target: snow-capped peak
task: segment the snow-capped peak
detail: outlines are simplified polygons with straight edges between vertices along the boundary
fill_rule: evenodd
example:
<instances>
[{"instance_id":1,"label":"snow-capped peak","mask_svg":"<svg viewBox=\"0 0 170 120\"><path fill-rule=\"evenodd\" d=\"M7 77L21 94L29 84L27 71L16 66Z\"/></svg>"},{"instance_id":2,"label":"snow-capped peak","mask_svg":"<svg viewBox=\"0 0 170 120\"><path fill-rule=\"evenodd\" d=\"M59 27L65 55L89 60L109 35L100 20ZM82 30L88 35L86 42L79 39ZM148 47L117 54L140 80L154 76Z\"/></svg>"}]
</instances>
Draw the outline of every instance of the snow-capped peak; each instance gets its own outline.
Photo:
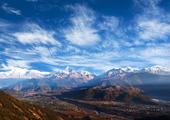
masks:
<instances>
[{"instance_id":1,"label":"snow-capped peak","mask_svg":"<svg viewBox=\"0 0 170 120\"><path fill-rule=\"evenodd\" d=\"M67 74L69 74L74 71L69 67L68 66L63 70L59 72L61 72Z\"/></svg>"},{"instance_id":2,"label":"snow-capped peak","mask_svg":"<svg viewBox=\"0 0 170 120\"><path fill-rule=\"evenodd\" d=\"M36 70L31 70L24 68L11 67L10 70L5 70L7 71L0 72L0 79L12 78L17 79L26 79L37 78L41 78L49 74L48 72L43 72Z\"/></svg>"},{"instance_id":3,"label":"snow-capped peak","mask_svg":"<svg viewBox=\"0 0 170 120\"><path fill-rule=\"evenodd\" d=\"M80 80L85 81L92 80L94 77L94 75L89 72L85 71L77 71L73 70L68 67L67 67L63 70L59 70L58 72L51 74L48 76L49 78L60 79L69 79L67 80L71 79L69 80L74 79L82 79Z\"/></svg>"},{"instance_id":4,"label":"snow-capped peak","mask_svg":"<svg viewBox=\"0 0 170 120\"><path fill-rule=\"evenodd\" d=\"M114 68L110 70L107 72L109 76L110 75L113 74L111 75L116 74L123 73L127 72L127 73L131 72L135 72L140 70L138 68L128 67L122 67L120 68Z\"/></svg>"},{"instance_id":5,"label":"snow-capped peak","mask_svg":"<svg viewBox=\"0 0 170 120\"><path fill-rule=\"evenodd\" d=\"M162 66L156 65L148 68L145 68L145 71L150 73L157 74L170 74L170 69Z\"/></svg>"},{"instance_id":6,"label":"snow-capped peak","mask_svg":"<svg viewBox=\"0 0 170 120\"><path fill-rule=\"evenodd\" d=\"M164 74L162 75L170 74L170 69L162 66L157 65L155 66L154 66L146 68L141 69L132 67L128 67L114 68L110 70L106 73L108 77L111 76L116 76L114 75L118 76L117 75L121 76L119 75L124 76L126 74L131 73L135 73L146 72L154 74Z\"/></svg>"},{"instance_id":7,"label":"snow-capped peak","mask_svg":"<svg viewBox=\"0 0 170 120\"><path fill-rule=\"evenodd\" d=\"M139 68L136 68L128 66L129 67L122 67L121 69L126 72L134 72L139 71Z\"/></svg>"}]
</instances>

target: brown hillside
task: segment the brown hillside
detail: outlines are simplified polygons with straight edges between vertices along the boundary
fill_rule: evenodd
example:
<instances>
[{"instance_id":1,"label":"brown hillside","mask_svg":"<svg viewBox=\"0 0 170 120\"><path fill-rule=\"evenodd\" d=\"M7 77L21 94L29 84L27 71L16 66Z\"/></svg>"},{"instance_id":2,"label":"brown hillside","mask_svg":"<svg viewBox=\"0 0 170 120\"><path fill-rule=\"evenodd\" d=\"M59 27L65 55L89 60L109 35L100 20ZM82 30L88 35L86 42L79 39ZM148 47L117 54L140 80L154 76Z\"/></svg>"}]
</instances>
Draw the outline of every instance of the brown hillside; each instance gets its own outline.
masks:
<instances>
[{"instance_id":1,"label":"brown hillside","mask_svg":"<svg viewBox=\"0 0 170 120\"><path fill-rule=\"evenodd\" d=\"M0 120L63 120L63 118L58 116L57 114L51 111L43 109L37 106L20 101L10 96L2 91L0 91Z\"/></svg>"}]
</instances>

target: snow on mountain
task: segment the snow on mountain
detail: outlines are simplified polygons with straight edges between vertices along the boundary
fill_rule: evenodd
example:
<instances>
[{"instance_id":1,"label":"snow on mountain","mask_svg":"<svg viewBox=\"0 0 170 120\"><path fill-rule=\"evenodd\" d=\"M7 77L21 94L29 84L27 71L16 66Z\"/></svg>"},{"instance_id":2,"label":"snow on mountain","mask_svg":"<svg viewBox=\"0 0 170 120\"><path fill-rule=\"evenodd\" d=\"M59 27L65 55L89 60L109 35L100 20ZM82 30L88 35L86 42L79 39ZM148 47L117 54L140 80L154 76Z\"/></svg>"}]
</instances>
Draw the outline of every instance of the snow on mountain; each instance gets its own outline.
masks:
<instances>
[{"instance_id":1,"label":"snow on mountain","mask_svg":"<svg viewBox=\"0 0 170 120\"><path fill-rule=\"evenodd\" d=\"M106 73L108 76L119 75L117 74L122 75L120 74L124 75L122 74L133 73L139 73L146 72L154 74L164 74L162 75L170 74L170 69L162 66L156 65L151 67L140 69L141 68L128 67L114 68L110 70L107 72Z\"/></svg>"},{"instance_id":2,"label":"snow on mountain","mask_svg":"<svg viewBox=\"0 0 170 120\"><path fill-rule=\"evenodd\" d=\"M162 66L156 65L157 66L148 67L150 68L145 68L145 71L150 73L157 74L170 74L170 69Z\"/></svg>"},{"instance_id":3,"label":"snow on mountain","mask_svg":"<svg viewBox=\"0 0 170 120\"><path fill-rule=\"evenodd\" d=\"M14 67L9 70L7 70L0 72L0 79L10 79L8 78L17 79L28 79L37 78L41 78L49 74L49 72L43 72L36 70L31 70L23 68L20 68Z\"/></svg>"},{"instance_id":4,"label":"snow on mountain","mask_svg":"<svg viewBox=\"0 0 170 120\"><path fill-rule=\"evenodd\" d=\"M66 81L72 80L73 81L77 81L82 82L80 83L86 82L93 79L95 75L93 75L90 73L86 71L82 71L78 72L73 70L68 67L67 66L64 70L60 70L60 71L53 74L50 74L47 78L59 79L60 81L60 79Z\"/></svg>"},{"instance_id":5,"label":"snow on mountain","mask_svg":"<svg viewBox=\"0 0 170 120\"><path fill-rule=\"evenodd\" d=\"M96 85L107 85L124 84L132 85L147 84L165 83L170 83L170 79L169 81L170 75L170 70L167 68L160 66L154 66L152 67L141 69L129 67L117 68L112 69L101 75L96 77L92 80L87 83L87 85L95 86Z\"/></svg>"},{"instance_id":6,"label":"snow on mountain","mask_svg":"<svg viewBox=\"0 0 170 120\"><path fill-rule=\"evenodd\" d=\"M115 75L119 74L122 74L123 76L124 73L137 72L140 70L137 68L127 67L123 67L121 68L114 68L110 70L107 72L105 73L109 76Z\"/></svg>"},{"instance_id":7,"label":"snow on mountain","mask_svg":"<svg viewBox=\"0 0 170 120\"><path fill-rule=\"evenodd\" d=\"M31 92L31 91L36 93L37 92L49 92L55 90L57 90L59 88L65 88L69 89L70 88L79 87L80 84L86 83L94 78L94 75L91 74L87 72L77 72L72 70L68 68L66 68L66 69L58 71L58 72L47 75L43 78L37 79L32 79L26 80L19 82L18 83L11 86L9 86L9 89L17 91L23 91L27 93Z\"/></svg>"},{"instance_id":8,"label":"snow on mountain","mask_svg":"<svg viewBox=\"0 0 170 120\"><path fill-rule=\"evenodd\" d=\"M73 70L68 67L67 67L63 70L61 70L55 73L43 72L36 70L29 70L29 69L13 67L9 70L1 71L0 74L0 79L12 78L16 79L29 79L36 78L51 77L55 77L59 79L59 78L61 79L66 78L81 79L85 81L87 81L92 79L96 76L94 74L93 76L90 72L86 71L82 71L78 72ZM130 67L128 67L114 68L110 70L103 74L103 76L111 77L111 76L123 78L122 77L126 76L126 74L133 73L137 73L146 72L154 74L169 75L170 73L170 69L168 68L156 65L157 66L154 66L142 69Z\"/></svg>"},{"instance_id":9,"label":"snow on mountain","mask_svg":"<svg viewBox=\"0 0 170 120\"><path fill-rule=\"evenodd\" d=\"M10 88L13 89L17 88L17 90L22 90L27 92L40 90L47 91L55 90L59 88L73 88L83 86L98 86L103 85L101 86L112 85L122 85L126 84L131 85L150 84L163 83L170 83L169 79L170 75L159 74L165 72L170 72L168 71L164 67L156 66L148 68L142 69L141 69L129 67L117 68L110 70L102 75L96 76L86 71L82 71L78 72L71 69L67 67L67 68L54 73L48 74L44 73L43 75L41 72L33 70L21 69L17 69L8 72L5 77L10 76L14 78L20 77L25 78L33 78L37 77L37 79L31 79L22 81L15 85ZM1 72L0 75L2 74Z\"/></svg>"}]
</instances>

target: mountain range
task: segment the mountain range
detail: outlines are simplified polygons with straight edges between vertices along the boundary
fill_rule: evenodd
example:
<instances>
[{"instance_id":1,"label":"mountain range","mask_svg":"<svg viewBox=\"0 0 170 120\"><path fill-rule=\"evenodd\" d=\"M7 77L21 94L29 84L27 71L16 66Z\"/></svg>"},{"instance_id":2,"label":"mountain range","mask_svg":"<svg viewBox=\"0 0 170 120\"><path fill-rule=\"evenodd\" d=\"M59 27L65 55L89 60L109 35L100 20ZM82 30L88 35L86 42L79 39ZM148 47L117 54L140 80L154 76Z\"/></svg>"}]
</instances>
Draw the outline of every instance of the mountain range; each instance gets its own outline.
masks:
<instances>
[{"instance_id":1,"label":"mountain range","mask_svg":"<svg viewBox=\"0 0 170 120\"><path fill-rule=\"evenodd\" d=\"M170 70L167 68L160 66L153 66L153 67L141 69L134 68L130 67L116 68L110 70L98 76L95 75L88 72L78 72L67 68L65 70L54 73L44 75L44 77L34 78L20 81L9 86L7 86L7 88L15 91L32 92L44 92L48 92L56 90L60 88L64 88L68 89L85 86L100 86L121 85L131 85L129 86L137 85L158 84L162 83L163 84L168 83L169 85L170 81Z\"/></svg>"},{"instance_id":2,"label":"mountain range","mask_svg":"<svg viewBox=\"0 0 170 120\"><path fill-rule=\"evenodd\" d=\"M3 88L3 90L12 96L7 99L0 94L0 107L2 106L5 111L5 115L2 110L0 113L0 117L4 115L14 119L21 115L21 119L24 117L25 120L34 119L38 118L46 120L50 119L51 120L55 119L64 120L62 119L71 120L96 120L100 119L107 120L111 119L118 120L127 120L146 117L151 116L151 117L156 116L156 119L160 115L169 115L169 98L165 97L169 95L169 86L167 86L167 89L160 90L159 83L164 83L169 84L170 73L168 69L160 66L156 66L148 68L143 69L131 68L133 67L115 68L110 70L102 74L97 76L88 72L78 72L67 68L65 70L54 73L44 75L44 77L26 79L13 84L7 87ZM153 84L156 86L151 92L148 88L152 89L149 84ZM31 104L20 101L19 100L29 101ZM166 93L164 97L161 98L162 93ZM38 105L42 107L47 109L44 110L36 105ZM8 102L9 105L7 106L4 102ZM8 108L11 111L7 112ZM17 116L11 116L15 114ZM19 99L17 101L15 98ZM30 105L32 104L37 104L35 105ZM164 85L161 87L164 88ZM156 109L157 111L153 111Z\"/></svg>"},{"instance_id":3,"label":"mountain range","mask_svg":"<svg viewBox=\"0 0 170 120\"><path fill-rule=\"evenodd\" d=\"M132 68L133 67L116 68L112 69L103 74L96 77L92 80L89 82L88 82L87 86L104 85L102 86L109 85L120 84L133 85L150 84L170 83L170 70L167 68L160 66L155 66L151 67L142 69Z\"/></svg>"},{"instance_id":4,"label":"mountain range","mask_svg":"<svg viewBox=\"0 0 170 120\"><path fill-rule=\"evenodd\" d=\"M16 91L20 91L28 93L33 93L31 94L38 93L44 93L56 90L60 88L68 88L66 89L77 87L82 84L84 84L91 80L96 76L87 72L77 72L70 69L65 69L67 70L60 71L56 73L54 73L47 75L43 78L34 78L26 80L21 81L6 88L8 89Z\"/></svg>"}]
</instances>

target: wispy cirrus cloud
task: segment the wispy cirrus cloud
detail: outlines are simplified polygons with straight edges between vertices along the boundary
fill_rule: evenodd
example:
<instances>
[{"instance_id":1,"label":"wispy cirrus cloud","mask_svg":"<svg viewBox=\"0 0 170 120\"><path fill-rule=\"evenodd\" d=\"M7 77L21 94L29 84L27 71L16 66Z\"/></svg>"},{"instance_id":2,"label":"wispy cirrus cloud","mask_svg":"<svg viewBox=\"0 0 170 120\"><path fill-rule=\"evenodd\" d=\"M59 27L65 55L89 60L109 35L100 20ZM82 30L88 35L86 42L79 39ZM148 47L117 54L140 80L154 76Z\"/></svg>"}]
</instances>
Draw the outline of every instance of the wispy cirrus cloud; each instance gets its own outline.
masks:
<instances>
[{"instance_id":1,"label":"wispy cirrus cloud","mask_svg":"<svg viewBox=\"0 0 170 120\"><path fill-rule=\"evenodd\" d=\"M102 22L104 23L98 25L100 26L102 30L107 30L108 32L108 30L112 32L116 30L114 29L117 29L119 26L119 19L117 17L113 16L103 16L102 19L103 17L103 21Z\"/></svg>"},{"instance_id":2,"label":"wispy cirrus cloud","mask_svg":"<svg viewBox=\"0 0 170 120\"><path fill-rule=\"evenodd\" d=\"M150 41L157 40L161 40L165 41L170 34L170 26L169 22L170 14L160 7L159 4L162 1L160 0L152 0L148 1L140 0L135 0L136 5L141 8L142 12L137 16L136 23L137 27L137 32L139 39Z\"/></svg>"},{"instance_id":3,"label":"wispy cirrus cloud","mask_svg":"<svg viewBox=\"0 0 170 120\"><path fill-rule=\"evenodd\" d=\"M44 72L30 68L29 62L22 60L15 60L9 59L11 60L8 60L6 64L2 64L2 65L0 69L0 70L4 70L1 72L0 73L0 79L12 78L15 79L24 79L39 78L44 76L45 75L49 74L49 72Z\"/></svg>"},{"instance_id":4,"label":"wispy cirrus cloud","mask_svg":"<svg viewBox=\"0 0 170 120\"><path fill-rule=\"evenodd\" d=\"M157 46L150 46L145 49L139 53L141 54L139 55L146 57L151 57L149 58L154 57L160 57L158 58L165 57L170 57L169 51L170 47L170 46L164 45L159 44L161 45Z\"/></svg>"},{"instance_id":5,"label":"wispy cirrus cloud","mask_svg":"<svg viewBox=\"0 0 170 120\"><path fill-rule=\"evenodd\" d=\"M144 0L134 0L136 5L140 6L141 11L135 14L132 19L127 21L122 17L111 15L107 15L93 9L89 6L82 4L76 4L68 5L63 11L69 14L66 18L62 18L65 22L58 27L54 24L50 24L46 20L46 22L39 20L41 22L22 23L20 28L15 29L14 31L10 30L7 26L10 26L10 24L4 24L0 25L8 30L0 34L0 50L3 52L0 52L0 58L5 55L6 67L9 60L9 66L11 60L15 60L20 62L22 66L29 67L27 69L33 69L37 64L37 69L43 66L44 69L47 69L42 64L48 65L53 71L58 70L66 66L70 66L74 68L78 68L82 69L98 71L103 72L114 67L127 66L141 67L145 67L149 65L156 65L154 64L162 65L170 59L170 55L168 51L170 48L166 45L162 44L168 44L170 35L170 28L169 13L160 8L159 3L162 0L152 0L148 1ZM53 21L58 22L58 18ZM26 65L25 66L23 61L25 61ZM16 67L22 67L20 66L13 66ZM48 24L42 24L47 22ZM38 65L41 64L40 67Z\"/></svg>"},{"instance_id":6,"label":"wispy cirrus cloud","mask_svg":"<svg viewBox=\"0 0 170 120\"><path fill-rule=\"evenodd\" d=\"M103 17L102 15L100 19L102 20L97 24L99 25L97 25L99 30L105 32L106 35L105 36L111 37L115 36L113 37L117 37L119 38L124 36L125 38L124 34L125 36L124 30L123 32L123 27L122 27L120 22L120 18L119 18L115 16L109 16L103 15Z\"/></svg>"},{"instance_id":7,"label":"wispy cirrus cloud","mask_svg":"<svg viewBox=\"0 0 170 120\"><path fill-rule=\"evenodd\" d=\"M7 62L6 65L3 65L3 69L5 70L9 70L14 67L23 68L28 68L26 69L30 68L29 64L30 63L24 60L16 60L10 59L5 62Z\"/></svg>"},{"instance_id":8,"label":"wispy cirrus cloud","mask_svg":"<svg viewBox=\"0 0 170 120\"><path fill-rule=\"evenodd\" d=\"M146 40L156 40L160 39L165 40L169 35L170 37L170 24L169 24L165 22L161 22L160 20L156 20L154 19L152 20L144 20L138 21L139 33L140 38Z\"/></svg>"},{"instance_id":9,"label":"wispy cirrus cloud","mask_svg":"<svg viewBox=\"0 0 170 120\"><path fill-rule=\"evenodd\" d=\"M140 63L138 64L142 67L147 66L159 65L163 66L170 67L170 65L168 61L170 59L170 55L168 50L170 49L170 45L167 43L160 43L159 46L156 44L150 44L146 45L143 47L141 47L133 48L128 51L123 55L128 55L129 58L128 61L125 63L128 64L127 62L129 61L130 64L131 62L131 66L137 66L139 65L134 63ZM126 62L126 59L125 60Z\"/></svg>"},{"instance_id":10,"label":"wispy cirrus cloud","mask_svg":"<svg viewBox=\"0 0 170 120\"><path fill-rule=\"evenodd\" d=\"M21 43L24 44L44 44L49 45L47 44L54 45L60 45L60 44L56 38L54 38L54 32L49 30L48 31L40 27L39 25L35 24L29 24L25 26L24 25L23 31L14 33L13 35L16 39L17 40Z\"/></svg>"},{"instance_id":11,"label":"wispy cirrus cloud","mask_svg":"<svg viewBox=\"0 0 170 120\"><path fill-rule=\"evenodd\" d=\"M21 15L22 15L20 10L17 9L10 6L6 3L4 3L1 7L3 10L10 14Z\"/></svg>"},{"instance_id":12,"label":"wispy cirrus cloud","mask_svg":"<svg viewBox=\"0 0 170 120\"><path fill-rule=\"evenodd\" d=\"M106 52L102 53L94 53L86 55L82 55L60 56L58 58L54 59L50 58L46 58L45 62L46 61L51 61L47 63L50 63L54 65L66 66L70 66L76 68L90 68L94 70L99 71L101 72L106 71L112 68L113 67L112 60L113 57L118 56L118 54L113 52ZM53 60L53 64L52 62Z\"/></svg>"},{"instance_id":13,"label":"wispy cirrus cloud","mask_svg":"<svg viewBox=\"0 0 170 120\"><path fill-rule=\"evenodd\" d=\"M94 45L98 42L100 41L100 36L98 34L98 30L94 27L93 26L95 19L94 11L93 11L89 8L84 7L86 6L76 5L76 7L70 6L68 7L72 7L68 9L71 9L73 12L73 14L71 18L70 19L71 25L65 30L64 31L65 36L66 40L70 41L72 44L80 46L90 46Z\"/></svg>"}]
</instances>

